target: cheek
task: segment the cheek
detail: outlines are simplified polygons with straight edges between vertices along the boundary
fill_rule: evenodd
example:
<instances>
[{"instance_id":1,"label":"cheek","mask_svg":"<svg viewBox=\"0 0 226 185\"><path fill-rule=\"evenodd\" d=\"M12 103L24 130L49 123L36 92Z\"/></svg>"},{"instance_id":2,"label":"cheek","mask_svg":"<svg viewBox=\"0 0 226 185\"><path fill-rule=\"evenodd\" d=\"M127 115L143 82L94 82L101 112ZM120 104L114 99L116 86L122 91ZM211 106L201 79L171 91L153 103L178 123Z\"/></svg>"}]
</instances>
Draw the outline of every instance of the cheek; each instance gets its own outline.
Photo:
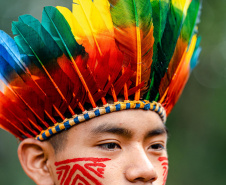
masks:
<instances>
[{"instance_id":1,"label":"cheek","mask_svg":"<svg viewBox=\"0 0 226 185\"><path fill-rule=\"evenodd\" d=\"M158 160L161 164L162 172L162 177L160 177L164 180L162 182L164 183L161 185L165 185L166 183L168 172L168 158L166 157L159 157Z\"/></svg>"},{"instance_id":2,"label":"cheek","mask_svg":"<svg viewBox=\"0 0 226 185\"><path fill-rule=\"evenodd\" d=\"M104 178L104 171L106 166L105 162L111 160L107 158L93 158L89 157L91 158L78 158L70 159L58 162L55 162L56 172L58 181L60 185L67 185L72 184L72 185L76 184L81 185L88 185L92 184L97 185L102 185L100 180Z\"/></svg>"}]
</instances>

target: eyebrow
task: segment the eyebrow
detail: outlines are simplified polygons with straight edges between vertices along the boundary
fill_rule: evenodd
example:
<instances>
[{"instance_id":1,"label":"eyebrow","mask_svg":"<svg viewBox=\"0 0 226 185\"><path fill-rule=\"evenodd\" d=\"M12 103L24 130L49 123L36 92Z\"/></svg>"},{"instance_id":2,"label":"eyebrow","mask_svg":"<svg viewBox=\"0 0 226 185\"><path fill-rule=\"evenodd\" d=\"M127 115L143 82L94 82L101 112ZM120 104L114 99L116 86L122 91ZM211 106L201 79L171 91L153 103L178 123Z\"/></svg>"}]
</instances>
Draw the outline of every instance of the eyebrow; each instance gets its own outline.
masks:
<instances>
[{"instance_id":1,"label":"eyebrow","mask_svg":"<svg viewBox=\"0 0 226 185\"><path fill-rule=\"evenodd\" d=\"M130 130L125 128L113 126L113 125L104 124L99 126L98 127L93 129L91 132L95 134L111 133L114 134L124 137L130 139L128 138L132 138L133 134L134 133Z\"/></svg>"},{"instance_id":2,"label":"eyebrow","mask_svg":"<svg viewBox=\"0 0 226 185\"><path fill-rule=\"evenodd\" d=\"M162 127L164 128L159 128L152 130L146 133L148 134L145 135L145 139L150 138L156 136L162 135L166 134L168 137L168 131L166 127Z\"/></svg>"},{"instance_id":3,"label":"eyebrow","mask_svg":"<svg viewBox=\"0 0 226 185\"><path fill-rule=\"evenodd\" d=\"M95 128L90 132L94 134L99 134L108 133L115 134L129 139L133 137L134 133L130 130L126 128L121 127L117 127L113 125L105 124L104 124ZM168 135L168 131L167 131L166 127L157 128L149 131L145 134L145 139L156 136L160 135L164 135L164 134Z\"/></svg>"}]
</instances>

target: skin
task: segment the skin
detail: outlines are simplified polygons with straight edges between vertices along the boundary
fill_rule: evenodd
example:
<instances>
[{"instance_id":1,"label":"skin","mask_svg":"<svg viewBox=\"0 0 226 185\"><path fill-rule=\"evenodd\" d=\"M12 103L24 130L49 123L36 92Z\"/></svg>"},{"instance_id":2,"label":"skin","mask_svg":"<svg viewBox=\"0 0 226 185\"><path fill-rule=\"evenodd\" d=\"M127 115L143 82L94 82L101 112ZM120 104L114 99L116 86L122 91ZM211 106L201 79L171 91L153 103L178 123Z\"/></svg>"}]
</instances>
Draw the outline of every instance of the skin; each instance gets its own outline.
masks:
<instances>
[{"instance_id":1,"label":"skin","mask_svg":"<svg viewBox=\"0 0 226 185\"><path fill-rule=\"evenodd\" d=\"M20 145L18 151L19 158L23 168L27 175L33 179L38 185L59 185L63 183L62 178L67 179L69 173L64 173L58 168L67 166L71 169L75 169L71 178L68 182L72 183L73 179L76 185L88 184L93 185L99 184L106 185L128 185L132 184L143 185L164 185L166 179L168 168L168 164L162 162L167 162L167 152L166 148L167 140L167 133L164 125L159 116L155 112L140 110L126 110L107 114L90 120L76 126L67 131L67 140L64 144L63 149L56 153L49 142L42 142L32 139L25 139ZM90 165L96 173L85 168L86 163ZM84 181L76 180L76 177L81 177L85 179ZM84 170L88 171L92 178L88 177ZM162 161L161 158L166 160Z\"/></svg>"}]
</instances>

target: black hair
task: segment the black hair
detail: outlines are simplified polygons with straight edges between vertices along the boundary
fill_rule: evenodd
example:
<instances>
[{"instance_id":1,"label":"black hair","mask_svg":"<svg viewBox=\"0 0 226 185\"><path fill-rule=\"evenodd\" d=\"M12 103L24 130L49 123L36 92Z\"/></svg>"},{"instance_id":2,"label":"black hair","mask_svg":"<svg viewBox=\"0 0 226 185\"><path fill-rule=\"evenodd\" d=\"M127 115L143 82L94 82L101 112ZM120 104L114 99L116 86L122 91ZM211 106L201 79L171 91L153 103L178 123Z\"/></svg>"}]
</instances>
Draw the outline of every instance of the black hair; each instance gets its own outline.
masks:
<instances>
[{"instance_id":1,"label":"black hair","mask_svg":"<svg viewBox=\"0 0 226 185\"><path fill-rule=\"evenodd\" d=\"M68 139L68 130L65 130L61 132L50 137L48 140L53 147L55 152L55 154L56 154L61 151L63 151L65 146Z\"/></svg>"}]
</instances>

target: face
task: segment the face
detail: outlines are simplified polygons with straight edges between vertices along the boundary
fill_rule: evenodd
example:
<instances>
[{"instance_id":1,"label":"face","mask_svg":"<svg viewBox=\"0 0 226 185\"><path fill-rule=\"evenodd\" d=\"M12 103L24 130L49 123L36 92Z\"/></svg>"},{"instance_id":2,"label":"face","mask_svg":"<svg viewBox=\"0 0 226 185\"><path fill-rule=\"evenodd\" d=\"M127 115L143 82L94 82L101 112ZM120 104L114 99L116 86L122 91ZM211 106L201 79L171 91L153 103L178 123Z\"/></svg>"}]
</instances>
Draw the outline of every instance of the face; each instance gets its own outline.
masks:
<instances>
[{"instance_id":1,"label":"face","mask_svg":"<svg viewBox=\"0 0 226 185\"><path fill-rule=\"evenodd\" d=\"M76 185L127 185L131 184L148 185L164 185L166 180L168 169L167 151L166 150L167 134L164 126L159 116L155 113L151 111L135 110L126 110L107 114L73 127L68 132L68 137L62 150L51 156L48 165L51 170L51 175L54 180L56 185L67 185L71 184Z\"/></svg>"}]
</instances>

